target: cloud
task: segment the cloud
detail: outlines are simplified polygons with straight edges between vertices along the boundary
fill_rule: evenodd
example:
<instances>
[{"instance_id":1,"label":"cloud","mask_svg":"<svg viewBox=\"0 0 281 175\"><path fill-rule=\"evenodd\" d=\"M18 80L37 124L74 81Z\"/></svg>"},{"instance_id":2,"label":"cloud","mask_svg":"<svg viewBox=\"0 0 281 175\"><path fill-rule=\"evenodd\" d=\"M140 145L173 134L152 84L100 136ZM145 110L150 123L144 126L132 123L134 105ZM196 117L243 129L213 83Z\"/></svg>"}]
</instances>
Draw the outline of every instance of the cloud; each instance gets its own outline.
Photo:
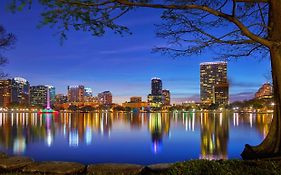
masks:
<instances>
[{"instance_id":1,"label":"cloud","mask_svg":"<svg viewBox=\"0 0 281 175\"><path fill-rule=\"evenodd\" d=\"M258 82L244 82L233 80L229 80L229 83L231 87L246 88L258 88L262 85Z\"/></svg>"},{"instance_id":2,"label":"cloud","mask_svg":"<svg viewBox=\"0 0 281 175\"><path fill-rule=\"evenodd\" d=\"M242 93L231 94L230 96L230 100L231 102L238 101L248 100L253 98L254 96L254 92L240 92Z\"/></svg>"}]
</instances>

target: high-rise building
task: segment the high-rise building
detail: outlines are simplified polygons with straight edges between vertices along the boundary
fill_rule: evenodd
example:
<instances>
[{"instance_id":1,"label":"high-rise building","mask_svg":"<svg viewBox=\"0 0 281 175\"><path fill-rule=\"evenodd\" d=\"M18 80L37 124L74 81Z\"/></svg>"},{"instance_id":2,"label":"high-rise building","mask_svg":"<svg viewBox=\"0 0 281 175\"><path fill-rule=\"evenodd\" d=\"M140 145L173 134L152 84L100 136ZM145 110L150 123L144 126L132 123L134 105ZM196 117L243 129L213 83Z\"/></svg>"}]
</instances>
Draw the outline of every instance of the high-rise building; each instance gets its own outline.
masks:
<instances>
[{"instance_id":1,"label":"high-rise building","mask_svg":"<svg viewBox=\"0 0 281 175\"><path fill-rule=\"evenodd\" d=\"M9 106L11 102L11 80L9 79L7 80L0 80L0 107L9 107Z\"/></svg>"},{"instance_id":2,"label":"high-rise building","mask_svg":"<svg viewBox=\"0 0 281 175\"><path fill-rule=\"evenodd\" d=\"M11 90L11 103L19 105L28 106L30 102L30 86L29 82L25 79L20 77L16 77L11 80L12 89Z\"/></svg>"},{"instance_id":3,"label":"high-rise building","mask_svg":"<svg viewBox=\"0 0 281 175\"><path fill-rule=\"evenodd\" d=\"M68 86L68 92L67 97L68 95L68 101L71 102L83 102L84 100L85 93L85 89L83 85L78 85L80 86Z\"/></svg>"},{"instance_id":4,"label":"high-rise building","mask_svg":"<svg viewBox=\"0 0 281 175\"><path fill-rule=\"evenodd\" d=\"M160 107L162 104L162 80L159 78L156 77L151 79L151 95L150 93L147 98L148 100L148 104L149 102L150 106L155 107Z\"/></svg>"},{"instance_id":5,"label":"high-rise building","mask_svg":"<svg viewBox=\"0 0 281 175\"><path fill-rule=\"evenodd\" d=\"M213 103L218 104L228 104L229 99L229 95L228 90L229 92L229 87L227 77L227 63L225 62L205 62L200 64L200 94L201 102L204 104L208 104L208 105Z\"/></svg>"},{"instance_id":6,"label":"high-rise building","mask_svg":"<svg viewBox=\"0 0 281 175\"><path fill-rule=\"evenodd\" d=\"M55 102L55 87L47 85L39 85L37 86L31 86L30 89L30 103L33 107L34 106L46 107L47 103L47 94L49 90L50 103L52 106Z\"/></svg>"},{"instance_id":7,"label":"high-rise building","mask_svg":"<svg viewBox=\"0 0 281 175\"><path fill-rule=\"evenodd\" d=\"M165 89L163 90L162 91L162 101L164 105L170 105L170 91L166 89Z\"/></svg>"},{"instance_id":8,"label":"high-rise building","mask_svg":"<svg viewBox=\"0 0 281 175\"><path fill-rule=\"evenodd\" d=\"M162 80L160 78L154 77L156 78L152 78L151 81L151 95L155 96L160 95L162 95Z\"/></svg>"},{"instance_id":9,"label":"high-rise building","mask_svg":"<svg viewBox=\"0 0 281 175\"><path fill-rule=\"evenodd\" d=\"M112 103L112 93L109 91L106 91L102 92L98 94L98 98L99 102L105 105L111 105Z\"/></svg>"},{"instance_id":10,"label":"high-rise building","mask_svg":"<svg viewBox=\"0 0 281 175\"><path fill-rule=\"evenodd\" d=\"M30 89L30 104L33 106L37 106L44 107L46 106L47 98L48 87L47 87L43 85L40 85L36 86L31 86Z\"/></svg>"},{"instance_id":11,"label":"high-rise building","mask_svg":"<svg viewBox=\"0 0 281 175\"><path fill-rule=\"evenodd\" d=\"M49 89L50 104L53 105L54 105L55 101L56 101L55 96L56 96L56 92L55 87L50 85L46 85Z\"/></svg>"},{"instance_id":12,"label":"high-rise building","mask_svg":"<svg viewBox=\"0 0 281 175\"><path fill-rule=\"evenodd\" d=\"M268 83L264 83L255 94L255 98L260 99L269 99L273 98L273 87L270 83L266 82Z\"/></svg>"}]
</instances>

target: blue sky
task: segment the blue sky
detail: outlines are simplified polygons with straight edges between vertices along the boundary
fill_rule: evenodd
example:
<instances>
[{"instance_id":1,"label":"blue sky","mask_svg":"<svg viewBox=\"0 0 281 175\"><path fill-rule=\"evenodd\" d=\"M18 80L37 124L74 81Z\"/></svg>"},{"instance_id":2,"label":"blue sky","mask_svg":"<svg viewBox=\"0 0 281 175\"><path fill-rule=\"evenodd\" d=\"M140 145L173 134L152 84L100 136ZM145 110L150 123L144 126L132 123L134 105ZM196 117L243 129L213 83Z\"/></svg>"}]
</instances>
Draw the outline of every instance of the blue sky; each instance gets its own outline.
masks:
<instances>
[{"instance_id":1,"label":"blue sky","mask_svg":"<svg viewBox=\"0 0 281 175\"><path fill-rule=\"evenodd\" d=\"M68 34L68 39L61 45L59 37L56 33L56 29L45 27L38 29L37 26L40 20L40 8L35 8L14 14L10 13L5 10L3 1L0 2L0 23L10 32L14 33L18 38L15 48L4 53L9 59L9 63L2 69L8 73L10 77L19 76L26 78L32 85L47 84L55 86L57 93L66 93L67 85L76 85L81 84L93 89L94 95L105 90L110 90L113 94L113 101L117 103L128 100L130 96L142 96L144 101L150 90L150 81L152 77L160 77L163 81L163 87L171 91L172 98L172 102L178 102L188 100L199 100L199 66L200 62L213 61L214 55L206 53L201 55L189 57L182 57L174 59L168 56L164 56L159 53L152 53L151 51L154 46L164 45L166 40L156 38L155 33L156 29L154 25L160 22L159 11L156 11L147 9L137 10L128 14L120 22L127 25L133 34L122 36L116 35L109 31L102 37L94 37L87 33L71 31ZM267 81L265 75L270 72L270 63L268 58L261 60L253 58L232 60L228 64L228 77L230 81L230 97L231 101L251 98L260 86Z\"/></svg>"}]
</instances>

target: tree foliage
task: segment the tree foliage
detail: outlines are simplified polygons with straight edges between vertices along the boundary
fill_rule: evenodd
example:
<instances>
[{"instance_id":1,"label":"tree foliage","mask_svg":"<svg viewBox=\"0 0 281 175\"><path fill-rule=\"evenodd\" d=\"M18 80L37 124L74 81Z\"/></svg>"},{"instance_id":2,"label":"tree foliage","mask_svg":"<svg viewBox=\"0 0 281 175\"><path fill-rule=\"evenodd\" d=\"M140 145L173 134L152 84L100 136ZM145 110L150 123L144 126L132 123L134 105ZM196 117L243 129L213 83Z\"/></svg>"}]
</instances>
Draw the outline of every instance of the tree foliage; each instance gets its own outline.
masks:
<instances>
[{"instance_id":1,"label":"tree foliage","mask_svg":"<svg viewBox=\"0 0 281 175\"><path fill-rule=\"evenodd\" d=\"M15 34L14 36L12 33L7 33L5 29L1 24L0 26L0 66L3 66L6 62L7 64L7 59L3 54L3 52L12 48L13 47L16 40ZM0 77L3 77L7 75L2 71L0 71Z\"/></svg>"},{"instance_id":2,"label":"tree foliage","mask_svg":"<svg viewBox=\"0 0 281 175\"><path fill-rule=\"evenodd\" d=\"M163 9L162 17L162 23L157 25L157 36L167 40L166 46L159 46L153 50L176 57L202 53L205 49L211 50L222 59L235 58L254 55L255 52L263 53L262 58L267 54L269 43L267 42L268 38L268 18L269 4L262 0L243 0L239 0L168 0L164 1L146 0L40 0L39 2L45 6L45 10L42 14L42 20L41 25L57 26L62 38L66 38L67 31L72 29L86 31L95 36L102 36L106 31L110 30L122 35L129 32L128 28L119 23L118 19L126 14L130 15L129 11L138 7L143 7ZM13 0L9 8L13 10L19 9L32 2L31 0Z\"/></svg>"}]
</instances>

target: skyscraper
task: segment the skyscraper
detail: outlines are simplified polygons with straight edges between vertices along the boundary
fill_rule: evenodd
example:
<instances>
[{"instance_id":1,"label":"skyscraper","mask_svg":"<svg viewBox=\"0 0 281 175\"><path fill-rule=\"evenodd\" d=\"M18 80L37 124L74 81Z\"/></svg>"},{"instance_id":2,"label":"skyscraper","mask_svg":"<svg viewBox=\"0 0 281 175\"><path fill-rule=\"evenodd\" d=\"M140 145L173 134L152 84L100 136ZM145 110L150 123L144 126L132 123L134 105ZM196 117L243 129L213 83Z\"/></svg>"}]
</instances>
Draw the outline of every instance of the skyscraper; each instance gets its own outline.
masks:
<instances>
[{"instance_id":1,"label":"skyscraper","mask_svg":"<svg viewBox=\"0 0 281 175\"><path fill-rule=\"evenodd\" d=\"M46 106L47 96L47 88L49 88L43 85L39 85L37 86L31 86L30 89L30 104L33 106L45 107Z\"/></svg>"},{"instance_id":2,"label":"skyscraper","mask_svg":"<svg viewBox=\"0 0 281 175\"><path fill-rule=\"evenodd\" d=\"M68 92L67 97L68 95L68 101L71 102L83 102L84 100L85 93L85 89L83 85L78 85L80 86L68 86Z\"/></svg>"},{"instance_id":3,"label":"skyscraper","mask_svg":"<svg viewBox=\"0 0 281 175\"><path fill-rule=\"evenodd\" d=\"M55 87L47 85L40 85L36 86L31 86L30 89L30 104L33 106L46 107L47 101L47 99L48 87L49 89L50 104L53 105L55 102Z\"/></svg>"},{"instance_id":4,"label":"skyscraper","mask_svg":"<svg viewBox=\"0 0 281 175\"><path fill-rule=\"evenodd\" d=\"M160 78L154 77L156 78L152 78L151 81L151 95L155 96L160 95L162 95L162 80Z\"/></svg>"},{"instance_id":5,"label":"skyscraper","mask_svg":"<svg viewBox=\"0 0 281 175\"><path fill-rule=\"evenodd\" d=\"M0 107L9 107L9 106L11 102L11 80L9 79L7 80L0 80Z\"/></svg>"},{"instance_id":6,"label":"skyscraper","mask_svg":"<svg viewBox=\"0 0 281 175\"><path fill-rule=\"evenodd\" d=\"M213 103L218 104L227 104L229 99L229 87L227 77L227 63L225 62L205 62L200 64L200 94L201 102L208 105Z\"/></svg>"},{"instance_id":7,"label":"skyscraper","mask_svg":"<svg viewBox=\"0 0 281 175\"><path fill-rule=\"evenodd\" d=\"M170 91L166 89L165 89L163 90L162 91L162 101L164 105L170 105Z\"/></svg>"},{"instance_id":8,"label":"skyscraper","mask_svg":"<svg viewBox=\"0 0 281 175\"><path fill-rule=\"evenodd\" d=\"M30 86L29 82L25 79L20 77L16 77L11 80L12 89L11 90L11 103L19 105L28 106L30 102Z\"/></svg>"},{"instance_id":9,"label":"skyscraper","mask_svg":"<svg viewBox=\"0 0 281 175\"><path fill-rule=\"evenodd\" d=\"M99 102L105 105L111 105L112 103L112 93L109 91L106 91L102 92L98 94L98 98Z\"/></svg>"},{"instance_id":10,"label":"skyscraper","mask_svg":"<svg viewBox=\"0 0 281 175\"><path fill-rule=\"evenodd\" d=\"M148 103L151 105L149 106L156 107L160 107L162 104L162 80L159 78L156 77L151 79L151 94L149 94L147 98L148 98Z\"/></svg>"}]
</instances>

